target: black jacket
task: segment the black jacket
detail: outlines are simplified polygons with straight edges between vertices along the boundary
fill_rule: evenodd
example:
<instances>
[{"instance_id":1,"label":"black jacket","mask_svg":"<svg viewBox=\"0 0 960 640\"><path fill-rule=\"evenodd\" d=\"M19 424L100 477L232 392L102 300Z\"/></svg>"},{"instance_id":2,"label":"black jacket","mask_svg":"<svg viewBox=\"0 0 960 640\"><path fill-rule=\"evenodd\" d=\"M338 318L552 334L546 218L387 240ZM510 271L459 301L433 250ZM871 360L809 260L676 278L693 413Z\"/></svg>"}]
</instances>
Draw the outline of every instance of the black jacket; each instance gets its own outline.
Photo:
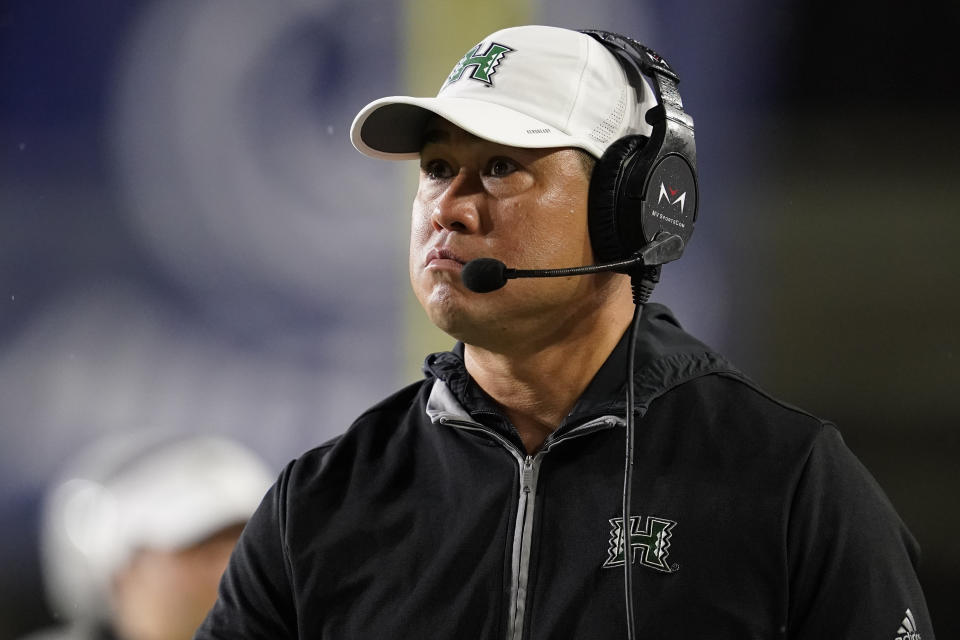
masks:
<instances>
[{"instance_id":1,"label":"black jacket","mask_svg":"<svg viewBox=\"0 0 960 640\"><path fill-rule=\"evenodd\" d=\"M365 412L344 435L290 463L244 531L221 585L220 598L196 638L422 639L427 638L623 638L625 634L621 500L623 477L626 343L622 339L573 410L535 456L526 455L516 431L466 373L460 348L427 358L426 377ZM635 386L638 405L631 531L636 628L642 638L861 638L933 640L929 617L914 570L918 547L882 492L831 425L768 397L720 356L682 331L665 307L650 304L638 334Z\"/></svg>"}]
</instances>

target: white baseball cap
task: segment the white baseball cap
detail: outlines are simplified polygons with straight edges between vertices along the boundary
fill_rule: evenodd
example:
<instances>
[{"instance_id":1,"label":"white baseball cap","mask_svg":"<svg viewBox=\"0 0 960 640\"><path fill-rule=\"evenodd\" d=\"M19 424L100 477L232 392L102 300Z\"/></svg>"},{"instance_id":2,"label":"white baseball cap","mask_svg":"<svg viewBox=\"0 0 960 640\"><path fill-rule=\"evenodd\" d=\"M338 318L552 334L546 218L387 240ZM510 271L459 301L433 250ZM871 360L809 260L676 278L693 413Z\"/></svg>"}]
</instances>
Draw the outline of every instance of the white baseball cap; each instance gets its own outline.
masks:
<instances>
[{"instance_id":1,"label":"white baseball cap","mask_svg":"<svg viewBox=\"0 0 960 640\"><path fill-rule=\"evenodd\" d=\"M481 138L495 143L524 148L577 147L599 158L614 140L632 134L650 135L651 129L642 116L658 103L644 78L639 109L637 91L630 83L618 59L592 36L573 30L547 26L519 26L496 31L467 52L448 75L435 98L396 96L379 99L363 107L351 126L351 141L360 152L372 157L391 159L417 158L422 145L422 132L433 113Z\"/></svg>"},{"instance_id":2,"label":"white baseball cap","mask_svg":"<svg viewBox=\"0 0 960 640\"><path fill-rule=\"evenodd\" d=\"M72 460L46 497L41 535L41 552L50 607L60 615L75 619L104 617L109 609L107 596L112 575L141 548L173 551L189 547L230 526L248 521L272 482L275 474L254 452L232 440L214 436L182 436L148 429L112 434L88 446Z\"/></svg>"}]
</instances>

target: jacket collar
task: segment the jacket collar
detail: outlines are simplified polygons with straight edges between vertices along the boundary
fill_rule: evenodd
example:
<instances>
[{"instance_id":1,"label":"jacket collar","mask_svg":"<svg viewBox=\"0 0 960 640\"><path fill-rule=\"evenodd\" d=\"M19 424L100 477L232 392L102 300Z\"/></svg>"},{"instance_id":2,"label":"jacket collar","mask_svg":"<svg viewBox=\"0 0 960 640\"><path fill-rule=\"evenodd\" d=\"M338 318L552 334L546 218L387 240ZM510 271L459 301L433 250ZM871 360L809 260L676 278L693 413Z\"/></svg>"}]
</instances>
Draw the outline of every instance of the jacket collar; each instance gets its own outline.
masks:
<instances>
[{"instance_id":1,"label":"jacket collar","mask_svg":"<svg viewBox=\"0 0 960 640\"><path fill-rule=\"evenodd\" d=\"M644 308L636 338L634 384L636 405L642 408L667 391L694 378L713 373L725 373L743 377L725 358L685 332L667 307L650 302ZM447 390L435 395L432 412L442 411L467 417L495 429L506 437L519 438L495 401L479 387L466 370L463 357L464 345L458 342L451 351L430 354L424 362L424 373L443 382ZM607 358L558 430L565 430L601 415L623 415L625 408L625 388L627 376L628 348L626 333Z\"/></svg>"}]
</instances>

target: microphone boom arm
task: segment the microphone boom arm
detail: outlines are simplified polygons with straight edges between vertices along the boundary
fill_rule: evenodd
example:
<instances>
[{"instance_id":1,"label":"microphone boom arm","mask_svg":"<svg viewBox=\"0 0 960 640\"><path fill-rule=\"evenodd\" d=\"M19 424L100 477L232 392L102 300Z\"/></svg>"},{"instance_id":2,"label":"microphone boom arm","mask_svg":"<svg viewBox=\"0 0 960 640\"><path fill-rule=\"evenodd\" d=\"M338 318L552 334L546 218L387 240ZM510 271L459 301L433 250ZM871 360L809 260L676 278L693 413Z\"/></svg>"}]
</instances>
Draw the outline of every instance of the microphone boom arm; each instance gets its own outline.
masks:
<instances>
[{"instance_id":1,"label":"microphone boom arm","mask_svg":"<svg viewBox=\"0 0 960 640\"><path fill-rule=\"evenodd\" d=\"M599 264L565 268L545 269L517 269L507 268L504 273L507 279L538 277L554 277L586 275L608 271L614 271L635 266L643 262L643 257L638 254L626 259Z\"/></svg>"}]
</instances>

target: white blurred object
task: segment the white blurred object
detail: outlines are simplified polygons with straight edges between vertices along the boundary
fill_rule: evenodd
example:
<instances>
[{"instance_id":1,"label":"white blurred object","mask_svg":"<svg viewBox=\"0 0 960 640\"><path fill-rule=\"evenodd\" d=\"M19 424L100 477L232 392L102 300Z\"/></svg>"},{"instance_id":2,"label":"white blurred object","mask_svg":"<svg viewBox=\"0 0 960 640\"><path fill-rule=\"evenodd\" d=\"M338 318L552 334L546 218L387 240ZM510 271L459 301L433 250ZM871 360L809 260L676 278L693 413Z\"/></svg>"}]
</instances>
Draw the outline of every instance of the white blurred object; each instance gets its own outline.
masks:
<instances>
[{"instance_id":1,"label":"white blurred object","mask_svg":"<svg viewBox=\"0 0 960 640\"><path fill-rule=\"evenodd\" d=\"M41 536L41 555L51 609L64 619L79 620L105 619L109 612L109 589L112 576L140 549L176 550L190 547L228 527L246 521L255 510L275 475L255 454L229 439L207 436L174 436L154 431L139 431L112 435L87 447L71 462L51 490L44 506Z\"/></svg>"}]
</instances>

